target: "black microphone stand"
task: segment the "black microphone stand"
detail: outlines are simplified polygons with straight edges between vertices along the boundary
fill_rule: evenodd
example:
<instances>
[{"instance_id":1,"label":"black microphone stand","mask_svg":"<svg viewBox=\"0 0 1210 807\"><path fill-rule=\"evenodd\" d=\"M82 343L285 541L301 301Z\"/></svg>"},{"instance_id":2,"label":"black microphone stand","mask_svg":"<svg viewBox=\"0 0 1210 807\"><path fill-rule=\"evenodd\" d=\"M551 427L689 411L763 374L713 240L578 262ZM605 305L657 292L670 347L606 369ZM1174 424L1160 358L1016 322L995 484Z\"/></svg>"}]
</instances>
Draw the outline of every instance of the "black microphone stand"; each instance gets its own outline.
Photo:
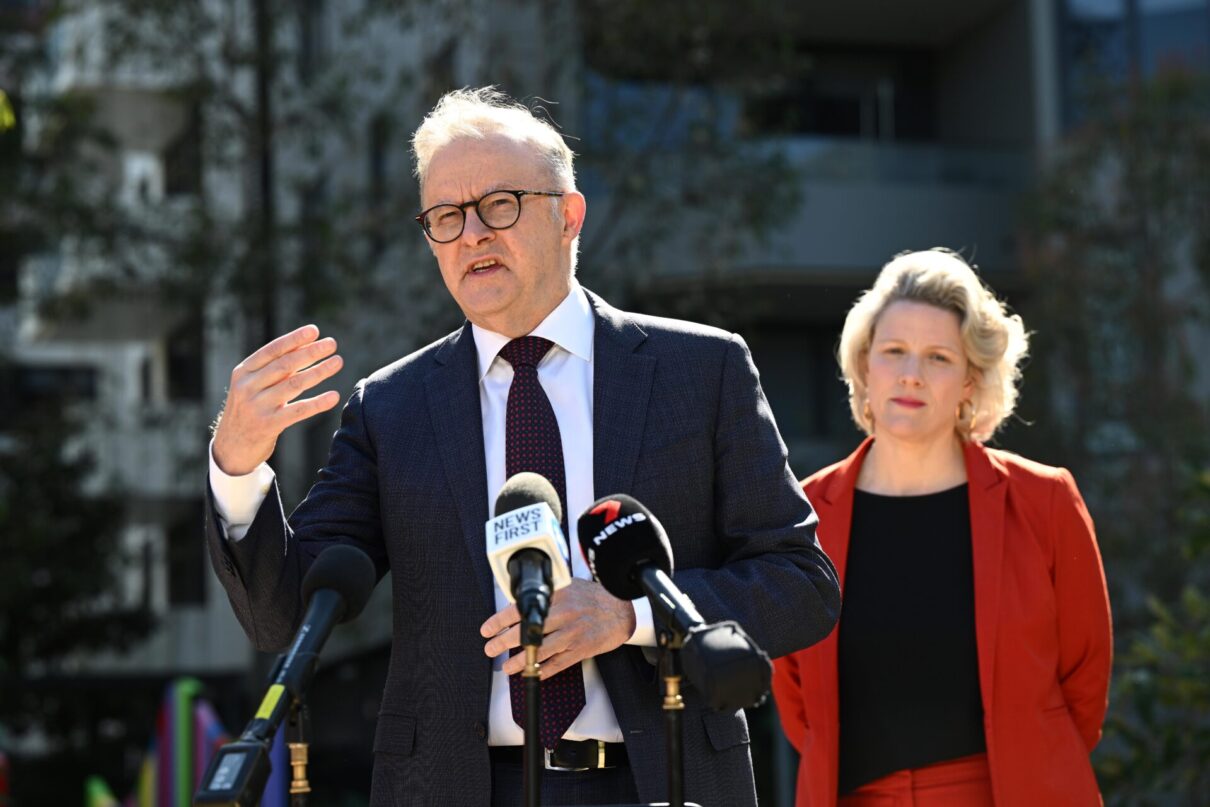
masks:
<instances>
[{"instance_id":1,"label":"black microphone stand","mask_svg":"<svg viewBox=\"0 0 1210 807\"><path fill-rule=\"evenodd\" d=\"M658 632L658 641L661 648L660 669L665 687L663 707L665 719L669 796L669 807L685 807L683 785L683 743L682 720L684 704L680 689L683 676L679 651L684 641L663 625Z\"/></svg>"},{"instance_id":2,"label":"black microphone stand","mask_svg":"<svg viewBox=\"0 0 1210 807\"><path fill-rule=\"evenodd\" d=\"M292 704L288 719L287 740L292 776L289 789L291 807L306 807L307 795L311 790L307 775L309 748L308 738L310 727L310 719L309 710L303 698L297 698Z\"/></svg>"},{"instance_id":3,"label":"black microphone stand","mask_svg":"<svg viewBox=\"0 0 1210 807\"><path fill-rule=\"evenodd\" d=\"M542 621L522 620L522 638L526 661L523 676L526 708L523 757L523 790L525 807L539 807L544 756L540 738L540 717L541 713L540 688L540 665L538 661L538 652L542 639Z\"/></svg>"},{"instance_id":4,"label":"black microphone stand","mask_svg":"<svg viewBox=\"0 0 1210 807\"><path fill-rule=\"evenodd\" d=\"M685 707L681 691L683 676L680 651L685 639L657 619L657 640L661 651L659 665L665 688L665 692L662 706L665 724L669 802L611 805L607 807L700 807L697 803L684 801L684 774L682 718Z\"/></svg>"}]
</instances>

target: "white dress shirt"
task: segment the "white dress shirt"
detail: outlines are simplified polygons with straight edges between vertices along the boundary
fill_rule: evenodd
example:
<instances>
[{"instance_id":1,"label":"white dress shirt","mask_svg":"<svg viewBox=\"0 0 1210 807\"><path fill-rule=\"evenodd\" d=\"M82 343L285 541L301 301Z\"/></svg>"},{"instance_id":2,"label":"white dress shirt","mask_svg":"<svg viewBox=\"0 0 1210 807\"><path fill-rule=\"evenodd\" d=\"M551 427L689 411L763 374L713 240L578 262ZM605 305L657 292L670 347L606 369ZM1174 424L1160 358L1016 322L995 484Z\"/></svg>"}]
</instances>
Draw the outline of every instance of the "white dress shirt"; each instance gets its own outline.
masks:
<instances>
[{"instance_id":1,"label":"white dress shirt","mask_svg":"<svg viewBox=\"0 0 1210 807\"><path fill-rule=\"evenodd\" d=\"M559 425L565 466L568 521L573 576L591 580L591 573L578 547L577 518L595 500L593 480L593 351L595 320L588 298L574 279L571 293L530 333L555 343L538 366L539 381L549 399ZM507 395L513 376L513 367L497 355L510 338L472 325L477 353L488 501L493 503L505 479L505 426ZM210 453L210 480L217 512L229 540L238 541L245 535L275 476L266 462L245 476L229 477L219 469ZM591 739L622 742L622 735L594 659L583 661L586 706L564 736L571 740ZM492 745L522 745L524 732L512 717L508 680L501 668L508 655L506 651L493 661L488 743ZM656 640L650 604L643 598L633 601L637 627L626 644L655 646ZM496 607L498 611L509 604L503 590L494 585Z\"/></svg>"}]
</instances>

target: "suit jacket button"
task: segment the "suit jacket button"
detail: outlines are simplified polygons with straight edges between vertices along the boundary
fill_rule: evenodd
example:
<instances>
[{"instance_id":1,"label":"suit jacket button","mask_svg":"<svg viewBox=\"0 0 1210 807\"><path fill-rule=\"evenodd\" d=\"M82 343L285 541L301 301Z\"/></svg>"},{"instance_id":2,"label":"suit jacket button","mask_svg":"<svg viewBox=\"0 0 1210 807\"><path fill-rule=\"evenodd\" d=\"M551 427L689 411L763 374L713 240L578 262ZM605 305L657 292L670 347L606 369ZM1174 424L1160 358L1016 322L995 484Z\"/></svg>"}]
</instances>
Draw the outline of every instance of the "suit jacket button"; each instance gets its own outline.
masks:
<instances>
[{"instance_id":1,"label":"suit jacket button","mask_svg":"<svg viewBox=\"0 0 1210 807\"><path fill-rule=\"evenodd\" d=\"M476 735L481 739L486 739L487 735L487 729L486 725L482 722L476 722L474 725L474 730Z\"/></svg>"}]
</instances>

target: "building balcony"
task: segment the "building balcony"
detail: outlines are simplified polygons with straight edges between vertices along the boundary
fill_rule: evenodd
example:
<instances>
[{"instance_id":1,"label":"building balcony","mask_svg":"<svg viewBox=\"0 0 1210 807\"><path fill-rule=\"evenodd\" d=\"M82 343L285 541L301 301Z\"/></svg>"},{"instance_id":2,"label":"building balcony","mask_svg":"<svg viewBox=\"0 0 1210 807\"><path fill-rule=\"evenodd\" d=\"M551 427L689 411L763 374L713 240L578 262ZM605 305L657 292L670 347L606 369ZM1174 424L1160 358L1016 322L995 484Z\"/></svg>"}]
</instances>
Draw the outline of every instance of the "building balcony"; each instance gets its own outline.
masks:
<instances>
[{"instance_id":1,"label":"building balcony","mask_svg":"<svg viewBox=\"0 0 1210 807\"><path fill-rule=\"evenodd\" d=\"M190 65L186 59L174 58L167 51L171 44L165 32L156 28L163 19L155 15L137 18L122 16L117 8L84 4L60 18L48 29L50 62L49 86L52 92L59 93L114 88L164 92L188 84Z\"/></svg>"},{"instance_id":2,"label":"building balcony","mask_svg":"<svg viewBox=\"0 0 1210 807\"><path fill-rule=\"evenodd\" d=\"M81 435L81 442L95 458L98 481L115 486L125 495L135 500L196 498L205 472L209 423L214 413L205 412L200 402L172 402L167 404L136 406L123 410L111 407L89 420Z\"/></svg>"},{"instance_id":3,"label":"building balcony","mask_svg":"<svg viewBox=\"0 0 1210 807\"><path fill-rule=\"evenodd\" d=\"M699 210L659 237L644 284L652 291L691 284L860 287L868 284L879 267L900 251L943 246L958 250L988 272L1000 274L1015 272L1014 243L1021 197L1032 175L1032 156L1024 149L963 148L932 144L913 144L811 136L762 140L752 148L753 160L778 155L786 166L786 174L771 181L794 183L792 188L770 189L770 199L785 198L789 189L799 200L791 212L775 211L776 224L757 237L741 232L750 222L730 220L717 210ZM677 183L676 174L693 170L672 156L664 166L660 182ZM704 245L720 239L729 242L726 258L702 254ZM711 230L732 228L721 236Z\"/></svg>"},{"instance_id":4,"label":"building balcony","mask_svg":"<svg viewBox=\"0 0 1210 807\"><path fill-rule=\"evenodd\" d=\"M902 250L944 246L963 251L967 256L993 272L1014 267L1013 247L1019 199L1032 173L1030 155L1023 150L964 148L945 146L798 138L777 144L796 174L802 201L787 223L736 262L737 272L805 268L841 273L852 271L868 273Z\"/></svg>"}]
</instances>

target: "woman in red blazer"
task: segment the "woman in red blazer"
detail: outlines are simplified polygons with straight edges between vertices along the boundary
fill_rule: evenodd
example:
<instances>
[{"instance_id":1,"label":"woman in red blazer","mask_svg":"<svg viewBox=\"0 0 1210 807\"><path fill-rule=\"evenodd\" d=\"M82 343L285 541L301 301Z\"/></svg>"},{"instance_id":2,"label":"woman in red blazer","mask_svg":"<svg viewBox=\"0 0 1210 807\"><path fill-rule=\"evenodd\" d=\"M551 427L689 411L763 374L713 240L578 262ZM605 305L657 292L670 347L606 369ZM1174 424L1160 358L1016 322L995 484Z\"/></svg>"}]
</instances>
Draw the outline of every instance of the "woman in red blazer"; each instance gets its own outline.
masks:
<instances>
[{"instance_id":1,"label":"woman in red blazer","mask_svg":"<svg viewBox=\"0 0 1210 807\"><path fill-rule=\"evenodd\" d=\"M823 642L776 661L773 689L785 733L801 755L797 789L798 807L889 805L995 805L999 807L1076 807L1101 803L1088 755L1101 736L1111 665L1111 623L1104 576L1091 520L1070 473L981 445L1012 411L1027 338L1019 317L1010 316L961 258L945 250L904 254L889 263L847 317L839 352L854 418L869 436L850 457L805 479L804 489L819 517L818 536L840 575L844 600L839 625Z\"/></svg>"}]
</instances>

